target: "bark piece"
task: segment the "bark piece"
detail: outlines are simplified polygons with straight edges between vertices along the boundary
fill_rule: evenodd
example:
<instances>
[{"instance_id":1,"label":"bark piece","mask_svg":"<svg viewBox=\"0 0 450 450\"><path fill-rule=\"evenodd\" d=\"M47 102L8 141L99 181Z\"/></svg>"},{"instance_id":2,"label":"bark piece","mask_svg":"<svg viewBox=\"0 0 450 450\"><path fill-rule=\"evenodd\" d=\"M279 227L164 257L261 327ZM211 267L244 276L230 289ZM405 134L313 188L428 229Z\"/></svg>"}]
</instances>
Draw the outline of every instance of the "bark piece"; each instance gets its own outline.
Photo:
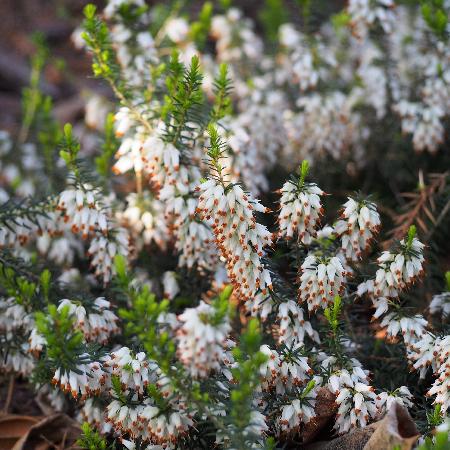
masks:
<instances>
[{"instance_id":1,"label":"bark piece","mask_svg":"<svg viewBox=\"0 0 450 450\"><path fill-rule=\"evenodd\" d=\"M0 417L0 450L10 450L19 439L28 432L29 429L34 425L39 422L40 418L39 417L35 417L19 415L4 415Z\"/></svg>"},{"instance_id":2,"label":"bark piece","mask_svg":"<svg viewBox=\"0 0 450 450\"><path fill-rule=\"evenodd\" d=\"M363 450L374 450L389 449L397 447L402 450L410 450L418 439L419 433L415 424L406 408L395 402L389 411L381 421L377 422L375 431L370 439L365 446Z\"/></svg>"},{"instance_id":3,"label":"bark piece","mask_svg":"<svg viewBox=\"0 0 450 450\"><path fill-rule=\"evenodd\" d=\"M75 449L74 445L81 432L79 425L76 421L64 414L56 414L45 418L28 429L27 433L18 440L12 448L12 450L32 450L30 449L48 450L57 446L61 449Z\"/></svg>"},{"instance_id":4,"label":"bark piece","mask_svg":"<svg viewBox=\"0 0 450 450\"><path fill-rule=\"evenodd\" d=\"M391 450L397 446L402 450L410 450L418 439L419 433L406 408L395 402L383 419L364 428L355 429L350 432L331 441L325 442L318 442L306 447L306 450Z\"/></svg>"},{"instance_id":5,"label":"bark piece","mask_svg":"<svg viewBox=\"0 0 450 450\"><path fill-rule=\"evenodd\" d=\"M315 410L316 416L306 424L303 433L302 431L303 444L307 444L313 441L315 438L324 428L337 411L338 407L335 401L336 396L327 389L321 387L318 391Z\"/></svg>"}]
</instances>

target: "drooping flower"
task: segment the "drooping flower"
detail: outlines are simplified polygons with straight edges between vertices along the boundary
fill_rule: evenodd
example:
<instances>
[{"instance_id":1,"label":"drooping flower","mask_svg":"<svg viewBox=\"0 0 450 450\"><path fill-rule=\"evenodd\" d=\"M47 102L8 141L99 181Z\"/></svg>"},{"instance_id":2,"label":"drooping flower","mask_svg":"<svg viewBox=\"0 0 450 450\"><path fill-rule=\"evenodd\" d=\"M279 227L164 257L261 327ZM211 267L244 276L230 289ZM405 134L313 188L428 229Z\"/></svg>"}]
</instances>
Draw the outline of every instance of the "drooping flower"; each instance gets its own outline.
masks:
<instances>
[{"instance_id":1,"label":"drooping flower","mask_svg":"<svg viewBox=\"0 0 450 450\"><path fill-rule=\"evenodd\" d=\"M309 254L305 259L301 267L300 283L298 301L307 303L309 311L313 311L321 307L325 308L332 303L336 295L341 295L344 289L346 272L339 258L335 256L323 258L318 257L313 254Z\"/></svg>"},{"instance_id":2,"label":"drooping flower","mask_svg":"<svg viewBox=\"0 0 450 450\"><path fill-rule=\"evenodd\" d=\"M202 301L197 308L188 308L179 317L181 326L177 333L178 347L178 357L193 377L206 377L212 370L219 371L226 357L224 349L231 327L227 318L222 318L218 324L219 315L213 306L207 304Z\"/></svg>"},{"instance_id":3,"label":"drooping flower","mask_svg":"<svg viewBox=\"0 0 450 450\"><path fill-rule=\"evenodd\" d=\"M264 248L272 243L272 236L266 227L256 222L253 212L266 212L266 208L250 195L245 193L239 185L231 185L225 189L222 185L212 178L199 185L200 196L197 210L202 220L210 223L215 236L215 242L226 262L228 276L235 288L235 294L244 300L253 297L260 289L263 293L267 288L271 290L271 279L269 271L265 268L262 259L264 252Z\"/></svg>"},{"instance_id":4,"label":"drooping flower","mask_svg":"<svg viewBox=\"0 0 450 450\"><path fill-rule=\"evenodd\" d=\"M370 243L380 226L380 218L374 203L365 200L357 201L349 197L348 201L344 205L344 210L342 214L342 219L337 222L334 228L336 233L341 237L342 248L345 254L346 258L355 261L359 260L363 252L369 247Z\"/></svg>"},{"instance_id":5,"label":"drooping flower","mask_svg":"<svg viewBox=\"0 0 450 450\"><path fill-rule=\"evenodd\" d=\"M280 228L279 235L288 239L292 239L295 235L301 243L306 245L310 244L312 240L316 235L316 228L323 210L320 198L324 193L318 186L313 183L305 183L300 180L288 180L283 186L281 190L282 195L280 200L279 227Z\"/></svg>"}]
</instances>

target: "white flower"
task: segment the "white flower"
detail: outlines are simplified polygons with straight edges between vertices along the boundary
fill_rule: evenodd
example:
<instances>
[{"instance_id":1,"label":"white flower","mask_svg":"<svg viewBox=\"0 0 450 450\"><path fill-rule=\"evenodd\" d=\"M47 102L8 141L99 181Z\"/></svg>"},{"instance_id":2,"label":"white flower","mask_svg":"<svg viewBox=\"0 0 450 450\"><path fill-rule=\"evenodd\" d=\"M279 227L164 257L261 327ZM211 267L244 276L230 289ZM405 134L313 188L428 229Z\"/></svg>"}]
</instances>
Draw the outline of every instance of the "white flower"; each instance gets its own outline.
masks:
<instances>
[{"instance_id":1,"label":"white flower","mask_svg":"<svg viewBox=\"0 0 450 450\"><path fill-rule=\"evenodd\" d=\"M143 351L135 354L127 347L122 347L118 350L111 353L104 363L104 367L111 367L111 374L118 376L123 386L127 389L132 389L138 394L143 394L146 387L149 383L155 381L154 373L156 369L156 364L148 359Z\"/></svg>"},{"instance_id":2,"label":"white flower","mask_svg":"<svg viewBox=\"0 0 450 450\"><path fill-rule=\"evenodd\" d=\"M443 293L435 295L433 297L429 307L432 314L442 313L442 317L447 318L450 314L450 292L443 292Z\"/></svg>"},{"instance_id":3,"label":"white flower","mask_svg":"<svg viewBox=\"0 0 450 450\"><path fill-rule=\"evenodd\" d=\"M408 346L414 345L425 333L425 328L429 323L420 315L416 315L412 317L399 317L396 313L392 312L384 317L381 323L381 327L387 327L386 331L388 336L394 338L400 332L402 333L405 344Z\"/></svg>"},{"instance_id":4,"label":"white flower","mask_svg":"<svg viewBox=\"0 0 450 450\"><path fill-rule=\"evenodd\" d=\"M360 294L366 292L373 298L377 298L381 297L388 298L397 298L400 292L406 289L412 284L423 274L423 266L424 258L422 253L424 246L417 238L412 238L410 245L404 240L400 241L400 247L397 253L392 253L388 251L384 251L378 259L378 269L374 280L369 280L357 289Z\"/></svg>"},{"instance_id":5,"label":"white flower","mask_svg":"<svg viewBox=\"0 0 450 450\"><path fill-rule=\"evenodd\" d=\"M105 284L109 282L114 271L114 267L113 260L116 255L120 255L127 257L129 253L129 236L127 230L123 228L118 228L110 232L109 236L98 235L92 240L88 250L88 255L92 258L91 265L95 270L95 275L100 278L103 282Z\"/></svg>"},{"instance_id":6,"label":"white flower","mask_svg":"<svg viewBox=\"0 0 450 450\"><path fill-rule=\"evenodd\" d=\"M99 429L101 433L109 433L111 430L111 425L108 423L106 421L105 413L102 406L96 404L95 398L88 398L80 410L80 414L83 420L89 423Z\"/></svg>"},{"instance_id":7,"label":"white flower","mask_svg":"<svg viewBox=\"0 0 450 450\"><path fill-rule=\"evenodd\" d=\"M304 311L294 300L288 300L287 302L283 302L278 306L277 319L279 323L278 338L278 343L283 343L289 347L298 344L303 344L306 335L307 335L316 342L320 342L319 335L312 327L310 322L304 319Z\"/></svg>"},{"instance_id":8,"label":"white flower","mask_svg":"<svg viewBox=\"0 0 450 450\"><path fill-rule=\"evenodd\" d=\"M274 389L277 394L281 394L292 391L295 386L303 385L312 373L312 370L308 363L308 358L299 354L298 351L302 347L297 344L290 349L285 351L284 353L280 353L266 345L261 346L260 351L268 357L267 361L260 366L260 373L262 377L262 382L261 386L264 391L270 391Z\"/></svg>"},{"instance_id":9,"label":"white flower","mask_svg":"<svg viewBox=\"0 0 450 450\"><path fill-rule=\"evenodd\" d=\"M185 366L193 377L206 377L212 370L219 371L225 358L224 346L227 340L231 327L227 318L222 318L218 321L217 311L212 306L207 304L202 301L197 308L187 308L178 318L182 325L177 333L178 347L178 356L180 360Z\"/></svg>"},{"instance_id":10,"label":"white flower","mask_svg":"<svg viewBox=\"0 0 450 450\"><path fill-rule=\"evenodd\" d=\"M186 41L189 31L189 26L186 20L182 18L177 17L167 21L165 28L167 35L173 42L178 43Z\"/></svg>"},{"instance_id":11,"label":"white flower","mask_svg":"<svg viewBox=\"0 0 450 450\"><path fill-rule=\"evenodd\" d=\"M176 273L172 271L166 271L163 275L162 280L164 291L164 296L169 299L171 300L176 297L180 290L176 277Z\"/></svg>"},{"instance_id":12,"label":"white flower","mask_svg":"<svg viewBox=\"0 0 450 450\"><path fill-rule=\"evenodd\" d=\"M243 300L253 297L259 289L264 293L267 288L271 290L271 279L269 271L265 267L261 260L265 246L272 244L272 236L265 226L259 224L254 217L254 212L266 212L265 208L249 194L245 194L239 185L229 186L225 192L223 185L210 178L199 186L200 195L197 210L202 220L210 222L215 236L215 242L227 264L227 270L228 276L235 288L235 294Z\"/></svg>"},{"instance_id":13,"label":"white flower","mask_svg":"<svg viewBox=\"0 0 450 450\"><path fill-rule=\"evenodd\" d=\"M110 309L110 302L101 297L94 300L88 311L81 303L65 299L61 300L57 310L60 310L66 306L69 308L69 314L74 316L75 322L75 326L82 331L84 336L87 341L96 341L103 344L107 342L110 336L119 332L119 327L117 326L118 318Z\"/></svg>"},{"instance_id":14,"label":"white flower","mask_svg":"<svg viewBox=\"0 0 450 450\"><path fill-rule=\"evenodd\" d=\"M431 333L423 335L422 339L418 340L414 345L414 351L408 352L408 357L413 364L413 368L420 371L420 376L424 377L428 367L430 365L436 378L432 386L427 393L427 396L435 396L434 404L441 404L441 413L444 414L450 407L450 335L439 337L433 336Z\"/></svg>"},{"instance_id":15,"label":"white flower","mask_svg":"<svg viewBox=\"0 0 450 450\"><path fill-rule=\"evenodd\" d=\"M361 258L362 253L368 248L373 237L377 232L380 226L380 218L374 203L367 201L356 201L349 197L348 201L344 205L344 210L342 214L342 219L337 222L335 226L335 231L341 238L342 248L345 254L346 258L355 261Z\"/></svg>"},{"instance_id":16,"label":"white flower","mask_svg":"<svg viewBox=\"0 0 450 450\"><path fill-rule=\"evenodd\" d=\"M77 366L75 371L62 368L58 368L55 372L52 379L52 384L57 385L64 391L71 394L76 399L80 393L83 399L84 398L90 395L95 395L100 393L105 382L106 375L105 374L100 363L96 362L92 362L90 363L82 363ZM88 357L90 356L86 354L81 354L79 358Z\"/></svg>"},{"instance_id":17,"label":"white flower","mask_svg":"<svg viewBox=\"0 0 450 450\"><path fill-rule=\"evenodd\" d=\"M359 38L365 38L371 26L376 22L378 22L386 33L393 31L395 20L395 15L392 9L394 8L395 4L393 0L350 0L348 6L348 12L350 16L354 34Z\"/></svg>"},{"instance_id":18,"label":"white flower","mask_svg":"<svg viewBox=\"0 0 450 450\"><path fill-rule=\"evenodd\" d=\"M124 227L128 229L141 249L146 244L154 242L161 249L165 249L170 238L169 225L165 215L165 204L158 199L153 197L147 190L140 195L133 193L129 194L126 199L127 204L125 210L116 212L116 217Z\"/></svg>"},{"instance_id":19,"label":"white flower","mask_svg":"<svg viewBox=\"0 0 450 450\"><path fill-rule=\"evenodd\" d=\"M313 63L313 55L307 50L303 49L298 52L294 52L292 56L292 70L300 86L301 91L304 91L310 88L314 88L317 84L319 80L319 73L315 69Z\"/></svg>"},{"instance_id":20,"label":"white flower","mask_svg":"<svg viewBox=\"0 0 450 450\"><path fill-rule=\"evenodd\" d=\"M85 185L81 188L69 188L61 193L58 200L57 210L61 211L64 216L64 221L71 223L71 228L74 233L82 233L83 238L87 238L91 234L97 231L104 233L108 230L108 221L107 216L99 202L96 193L91 186Z\"/></svg>"},{"instance_id":21,"label":"white flower","mask_svg":"<svg viewBox=\"0 0 450 450\"><path fill-rule=\"evenodd\" d=\"M127 136L122 142L115 156L117 160L112 169L115 174L120 174L125 173L132 169L137 173L142 172L144 165L142 151L142 143L140 139L132 138Z\"/></svg>"},{"instance_id":22,"label":"white flower","mask_svg":"<svg viewBox=\"0 0 450 450\"><path fill-rule=\"evenodd\" d=\"M284 405L281 410L281 415L278 419L278 422L281 432L288 432L297 431L301 423L307 424L310 420L316 416L315 410L314 410L316 403L317 390L313 388L307 395L305 398L295 399L288 404Z\"/></svg>"},{"instance_id":23,"label":"white flower","mask_svg":"<svg viewBox=\"0 0 450 450\"><path fill-rule=\"evenodd\" d=\"M246 311L250 313L253 316L258 316L262 321L266 320L273 309L275 304L269 292L267 292L264 295L262 292L258 292L255 296L246 299L244 304Z\"/></svg>"},{"instance_id":24,"label":"white flower","mask_svg":"<svg viewBox=\"0 0 450 450\"><path fill-rule=\"evenodd\" d=\"M316 228L323 210L320 198L324 193L317 185L310 183L304 183L300 184L300 181L289 180L283 186L281 190L279 221L279 235L288 239L292 238L296 235L299 241L307 245L311 243L312 238L316 236Z\"/></svg>"},{"instance_id":25,"label":"white flower","mask_svg":"<svg viewBox=\"0 0 450 450\"><path fill-rule=\"evenodd\" d=\"M351 359L352 367L350 371L346 369L339 369L333 372L329 379L327 384L330 391L337 394L336 401L337 405L339 406L334 427L340 434L348 432L352 427L362 427L366 426L371 418L375 418L378 411L376 404L376 395L372 386L369 386L368 373L362 369L360 364L357 360ZM333 364L332 358L327 364Z\"/></svg>"},{"instance_id":26,"label":"white flower","mask_svg":"<svg viewBox=\"0 0 450 450\"><path fill-rule=\"evenodd\" d=\"M335 295L341 295L344 289L344 285L346 272L340 260L335 255L334 257L321 259L313 254L309 254L305 259L301 267L301 271L299 291L299 301L308 303L308 311L313 311L321 307L325 308L334 301Z\"/></svg>"},{"instance_id":27,"label":"white flower","mask_svg":"<svg viewBox=\"0 0 450 450\"><path fill-rule=\"evenodd\" d=\"M382 392L378 394L376 400L377 408L381 411L389 411L394 403L397 403L405 407L410 408L413 406L412 400L413 396L409 390L406 386L402 386L398 388L391 392Z\"/></svg>"}]
</instances>

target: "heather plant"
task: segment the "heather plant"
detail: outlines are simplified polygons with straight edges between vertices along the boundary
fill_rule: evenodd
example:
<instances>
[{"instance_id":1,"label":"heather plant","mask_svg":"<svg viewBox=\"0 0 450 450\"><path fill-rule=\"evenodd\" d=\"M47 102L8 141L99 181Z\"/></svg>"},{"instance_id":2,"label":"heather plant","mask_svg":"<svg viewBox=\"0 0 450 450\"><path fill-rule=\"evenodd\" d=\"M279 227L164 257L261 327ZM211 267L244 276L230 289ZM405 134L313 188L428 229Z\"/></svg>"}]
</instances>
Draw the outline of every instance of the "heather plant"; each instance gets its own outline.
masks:
<instances>
[{"instance_id":1,"label":"heather plant","mask_svg":"<svg viewBox=\"0 0 450 450\"><path fill-rule=\"evenodd\" d=\"M93 75L109 86L112 102L106 109L98 99L86 105L86 120L99 142L95 156L86 153L73 125L60 126L53 117L51 101L39 91L39 80L48 55L42 42L32 62L32 81L24 93L23 125L17 139L1 132L0 227L0 373L24 378L58 410L72 409L83 426L78 444L85 449L286 448L304 443L325 395L333 400L328 437L345 434L378 420L396 404L408 409L421 430L420 448L448 448L448 410L450 406L450 278L443 261L448 255L449 196L448 147L446 136L450 106L450 61L446 1L423 1L421 6L383 1L349 1L345 9L319 25L313 23L314 2L298 2L302 26L288 22L282 1L267 1L260 15L268 36L258 34L252 21L226 2L206 2L195 17L178 2L149 6L142 0L110 0L102 12L87 4L84 23L72 38L92 59ZM400 189L415 189L405 210L399 209Z\"/></svg>"}]
</instances>

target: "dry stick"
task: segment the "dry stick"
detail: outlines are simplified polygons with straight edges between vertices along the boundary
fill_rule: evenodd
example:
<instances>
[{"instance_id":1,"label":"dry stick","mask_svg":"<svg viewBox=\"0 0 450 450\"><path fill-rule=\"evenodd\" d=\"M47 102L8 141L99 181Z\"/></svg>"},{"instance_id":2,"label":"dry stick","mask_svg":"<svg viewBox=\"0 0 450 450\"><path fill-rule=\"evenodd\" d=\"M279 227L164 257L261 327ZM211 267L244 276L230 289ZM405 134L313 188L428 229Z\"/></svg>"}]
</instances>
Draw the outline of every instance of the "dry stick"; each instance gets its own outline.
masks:
<instances>
[{"instance_id":1,"label":"dry stick","mask_svg":"<svg viewBox=\"0 0 450 450\"><path fill-rule=\"evenodd\" d=\"M13 395L14 388L15 382L15 376L11 374L9 381L7 395L4 406L2 412L4 415L8 414L9 407L11 403Z\"/></svg>"},{"instance_id":2,"label":"dry stick","mask_svg":"<svg viewBox=\"0 0 450 450\"><path fill-rule=\"evenodd\" d=\"M441 221L443 220L446 215L450 210L450 200L448 200L446 204L442 210L435 223L435 225L433 229L428 233L426 238L428 241L439 226Z\"/></svg>"}]
</instances>

